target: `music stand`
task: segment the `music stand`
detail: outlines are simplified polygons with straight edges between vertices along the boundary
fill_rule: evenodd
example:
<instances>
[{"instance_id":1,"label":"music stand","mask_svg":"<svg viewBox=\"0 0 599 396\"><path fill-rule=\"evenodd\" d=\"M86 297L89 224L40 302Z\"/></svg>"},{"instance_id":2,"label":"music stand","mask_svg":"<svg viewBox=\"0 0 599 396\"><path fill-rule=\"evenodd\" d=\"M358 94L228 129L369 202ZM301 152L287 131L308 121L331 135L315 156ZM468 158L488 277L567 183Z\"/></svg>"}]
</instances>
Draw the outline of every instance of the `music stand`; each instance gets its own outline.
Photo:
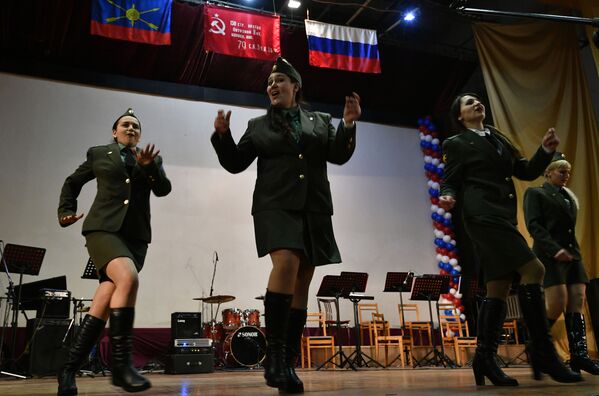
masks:
<instances>
[{"instance_id":1,"label":"music stand","mask_svg":"<svg viewBox=\"0 0 599 396\"><path fill-rule=\"evenodd\" d=\"M350 361L355 354L353 362L357 367L367 367L370 362L382 368L384 368L379 362L373 359L368 355L362 352L360 338L360 328L358 303L363 299L374 300L374 296L368 296L362 295L365 291L368 277L368 273L354 272L341 272L340 276L342 280L347 286L348 294L341 296L348 299L353 303L354 315L354 327L355 343L356 347L354 352L349 357Z\"/></svg>"},{"instance_id":2,"label":"music stand","mask_svg":"<svg viewBox=\"0 0 599 396\"><path fill-rule=\"evenodd\" d=\"M386 276L385 286L383 292L398 292L400 300L400 327L402 336L405 336L405 316L404 312L402 292L410 291L412 288L414 276L414 272L410 271L408 272L388 272ZM391 363L386 366L391 366L402 355L398 355ZM415 359L412 353L412 357Z\"/></svg>"},{"instance_id":3,"label":"music stand","mask_svg":"<svg viewBox=\"0 0 599 396\"><path fill-rule=\"evenodd\" d=\"M81 278L84 279L90 279L95 280L99 279L97 271L91 257L90 257L87 262L82 275Z\"/></svg>"},{"instance_id":4,"label":"music stand","mask_svg":"<svg viewBox=\"0 0 599 396\"><path fill-rule=\"evenodd\" d=\"M342 276L329 275L325 275L322 280L321 284L317 293L317 297L335 297L336 321L336 329L338 338L341 332L341 326L339 304L339 299L344 293L348 294L350 292L345 292L347 285L343 281ZM332 356L315 369L318 371L328 363L330 363L339 368L344 368L347 364L352 370L356 371L356 368L343 351L341 340L338 339L338 351ZM339 363L334 362L337 356L339 356Z\"/></svg>"},{"instance_id":5,"label":"music stand","mask_svg":"<svg viewBox=\"0 0 599 396\"><path fill-rule=\"evenodd\" d=\"M437 348L435 339L432 306L432 302L434 298L436 302L437 317L439 321L439 313L438 300L441 294L447 293L449 288L449 276L445 275L422 275L414 278L414 282L410 299L413 300L428 301L431 329L433 329L432 336L432 350L421 360L436 366L441 365L445 367L456 368L456 364L444 353L444 346L441 335L441 352ZM418 361L415 366L416 367L422 364ZM427 357L432 354L431 358ZM440 332L443 332L440 327Z\"/></svg>"},{"instance_id":6,"label":"music stand","mask_svg":"<svg viewBox=\"0 0 599 396\"><path fill-rule=\"evenodd\" d=\"M20 307L23 275L38 275L42 264L46 249L42 248L12 244L7 244L2 255L2 271L6 272L9 279L8 298L12 300L12 308L13 312L11 325L12 331L10 367L14 366L18 321L18 312ZM19 292L15 297L14 288L14 284L9 273L19 273ZM6 372L1 373L21 377L18 375ZM2 342L4 337L4 329L3 327Z\"/></svg>"}]
</instances>

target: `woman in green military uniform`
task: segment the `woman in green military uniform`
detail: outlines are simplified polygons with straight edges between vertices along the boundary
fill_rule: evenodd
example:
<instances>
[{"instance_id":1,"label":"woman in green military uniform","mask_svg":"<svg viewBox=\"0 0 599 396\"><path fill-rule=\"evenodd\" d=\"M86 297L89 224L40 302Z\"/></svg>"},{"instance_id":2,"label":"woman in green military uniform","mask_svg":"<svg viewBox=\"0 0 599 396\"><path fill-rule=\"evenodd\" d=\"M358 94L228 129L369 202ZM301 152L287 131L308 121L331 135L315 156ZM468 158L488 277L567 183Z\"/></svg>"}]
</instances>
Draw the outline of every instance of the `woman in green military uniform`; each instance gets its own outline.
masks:
<instances>
[{"instance_id":1,"label":"woman in green military uniform","mask_svg":"<svg viewBox=\"0 0 599 396\"><path fill-rule=\"evenodd\" d=\"M132 332L138 284L138 272L142 269L151 235L149 198L151 192L160 197L168 194L171 190L171 184L164 171L161 158L153 145L149 144L143 149L137 148L141 134L141 122L129 108L125 113L117 118L112 127L113 143L89 148L85 161L65 181L61 191L58 213L59 224L65 228L82 218L84 214L77 214L77 199L84 184L96 178L97 182L97 194L82 227L88 251L98 273L100 283L95 292L89 313L84 319L70 351L65 365L58 376L58 395L77 395L75 375L96 342L110 316L110 339L112 347L112 383L130 392L141 391L150 387L150 382L136 371L131 364Z\"/></svg>"},{"instance_id":2,"label":"woman in green military uniform","mask_svg":"<svg viewBox=\"0 0 599 396\"><path fill-rule=\"evenodd\" d=\"M518 297L525 321L532 337L531 361L535 379L540 379L542 371L561 383L581 381L581 376L572 372L559 360L552 342L547 322L542 284L544 272L543 265L535 256L518 230L516 217L517 201L512 177L524 180L533 180L542 174L560 141L551 127L542 139L542 143L529 162L504 135L491 126L484 125L485 108L476 94L462 94L455 99L451 107L450 116L456 135L443 142L445 169L438 206L448 210L452 209L458 199L462 201L462 217L455 221L462 221L479 257L487 292L479 312L477 349L473 364L476 385L483 385L487 376L495 386L517 386L518 382L504 373L497 365L495 360L501 329L506 313L506 299L513 281L519 280Z\"/></svg>"},{"instance_id":3,"label":"woman in green military uniform","mask_svg":"<svg viewBox=\"0 0 599 396\"><path fill-rule=\"evenodd\" d=\"M590 359L587 347L585 321L582 312L585 300L586 286L589 281L582 260L580 249L575 234L575 230L578 207L578 200L574 192L566 187L571 171L571 164L558 152L545 171L545 181L542 186L527 188L524 197L524 210L527 228L534 240L533 251L546 267L544 284L547 303L547 315L551 326L563 312L564 314L570 350L570 367L577 372L583 370L595 375L599 375L599 365Z\"/></svg>"},{"instance_id":4,"label":"woman in green military uniform","mask_svg":"<svg viewBox=\"0 0 599 396\"><path fill-rule=\"evenodd\" d=\"M231 112L219 111L214 123L215 130L211 139L221 165L232 174L245 170L257 157L257 178L253 195L252 211L257 251L260 257L270 255L272 266L265 297L265 319L268 345L265 362L265 378L268 385L289 393L303 393L303 384L296 374L294 368L300 349L301 334L305 325L309 286L316 266L341 262L331 223L333 208L327 172L327 162L342 165L350 159L355 149L356 122L361 115L360 98L356 93L346 97L343 118L338 128L333 127L330 114L307 111L300 104L302 97L302 79L296 68L280 57L273 66L266 89L271 104L265 115L249 120L247 130L236 145L229 128Z\"/></svg>"}]
</instances>

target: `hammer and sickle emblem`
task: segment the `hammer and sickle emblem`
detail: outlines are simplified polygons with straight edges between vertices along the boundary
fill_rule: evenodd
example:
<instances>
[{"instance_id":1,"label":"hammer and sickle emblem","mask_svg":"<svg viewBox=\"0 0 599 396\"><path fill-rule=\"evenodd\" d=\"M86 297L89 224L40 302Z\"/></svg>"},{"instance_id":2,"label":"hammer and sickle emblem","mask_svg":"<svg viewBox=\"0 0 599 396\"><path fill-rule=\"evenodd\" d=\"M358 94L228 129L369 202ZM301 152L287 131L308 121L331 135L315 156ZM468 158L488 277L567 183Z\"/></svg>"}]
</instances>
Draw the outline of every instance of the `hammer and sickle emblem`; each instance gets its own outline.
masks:
<instances>
[{"instance_id":1,"label":"hammer and sickle emblem","mask_svg":"<svg viewBox=\"0 0 599 396\"><path fill-rule=\"evenodd\" d=\"M218 14L215 14L211 22L210 23L211 29L210 27L209 32L217 34L225 35L225 24L223 20L218 17Z\"/></svg>"}]
</instances>

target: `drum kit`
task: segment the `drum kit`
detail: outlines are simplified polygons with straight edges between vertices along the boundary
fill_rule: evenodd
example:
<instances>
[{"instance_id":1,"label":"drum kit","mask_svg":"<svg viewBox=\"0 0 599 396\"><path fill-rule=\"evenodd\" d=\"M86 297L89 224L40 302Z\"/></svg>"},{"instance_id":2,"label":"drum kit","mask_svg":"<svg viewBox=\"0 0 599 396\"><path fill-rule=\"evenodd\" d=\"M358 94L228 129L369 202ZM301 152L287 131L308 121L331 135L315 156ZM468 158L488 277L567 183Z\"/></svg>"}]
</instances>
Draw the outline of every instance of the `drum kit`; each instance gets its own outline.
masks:
<instances>
[{"instance_id":1,"label":"drum kit","mask_svg":"<svg viewBox=\"0 0 599 396\"><path fill-rule=\"evenodd\" d=\"M216 295L207 297L193 298L208 304L216 304L217 308L210 321L203 323L203 337L212 339L215 356L223 366L235 368L243 367L252 368L259 366L264 359L266 347L266 338L260 328L260 311L256 309L245 309L231 308L222 310L222 322L217 322L215 317L218 313L221 304L232 301L236 298L230 295Z\"/></svg>"}]
</instances>

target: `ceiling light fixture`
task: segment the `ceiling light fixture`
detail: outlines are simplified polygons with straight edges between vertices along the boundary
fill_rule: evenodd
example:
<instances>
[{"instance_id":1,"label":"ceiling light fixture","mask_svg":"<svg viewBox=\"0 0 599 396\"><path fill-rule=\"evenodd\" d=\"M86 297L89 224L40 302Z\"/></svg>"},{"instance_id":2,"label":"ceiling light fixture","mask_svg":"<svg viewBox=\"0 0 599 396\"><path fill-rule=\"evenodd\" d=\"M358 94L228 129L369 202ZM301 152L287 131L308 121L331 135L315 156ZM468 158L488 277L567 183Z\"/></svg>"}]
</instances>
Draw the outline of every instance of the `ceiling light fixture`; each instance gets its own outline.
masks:
<instances>
[{"instance_id":1,"label":"ceiling light fixture","mask_svg":"<svg viewBox=\"0 0 599 396\"><path fill-rule=\"evenodd\" d=\"M289 0L287 5L288 5L289 8L296 9L300 7L301 5L301 1L295 0Z\"/></svg>"}]
</instances>

